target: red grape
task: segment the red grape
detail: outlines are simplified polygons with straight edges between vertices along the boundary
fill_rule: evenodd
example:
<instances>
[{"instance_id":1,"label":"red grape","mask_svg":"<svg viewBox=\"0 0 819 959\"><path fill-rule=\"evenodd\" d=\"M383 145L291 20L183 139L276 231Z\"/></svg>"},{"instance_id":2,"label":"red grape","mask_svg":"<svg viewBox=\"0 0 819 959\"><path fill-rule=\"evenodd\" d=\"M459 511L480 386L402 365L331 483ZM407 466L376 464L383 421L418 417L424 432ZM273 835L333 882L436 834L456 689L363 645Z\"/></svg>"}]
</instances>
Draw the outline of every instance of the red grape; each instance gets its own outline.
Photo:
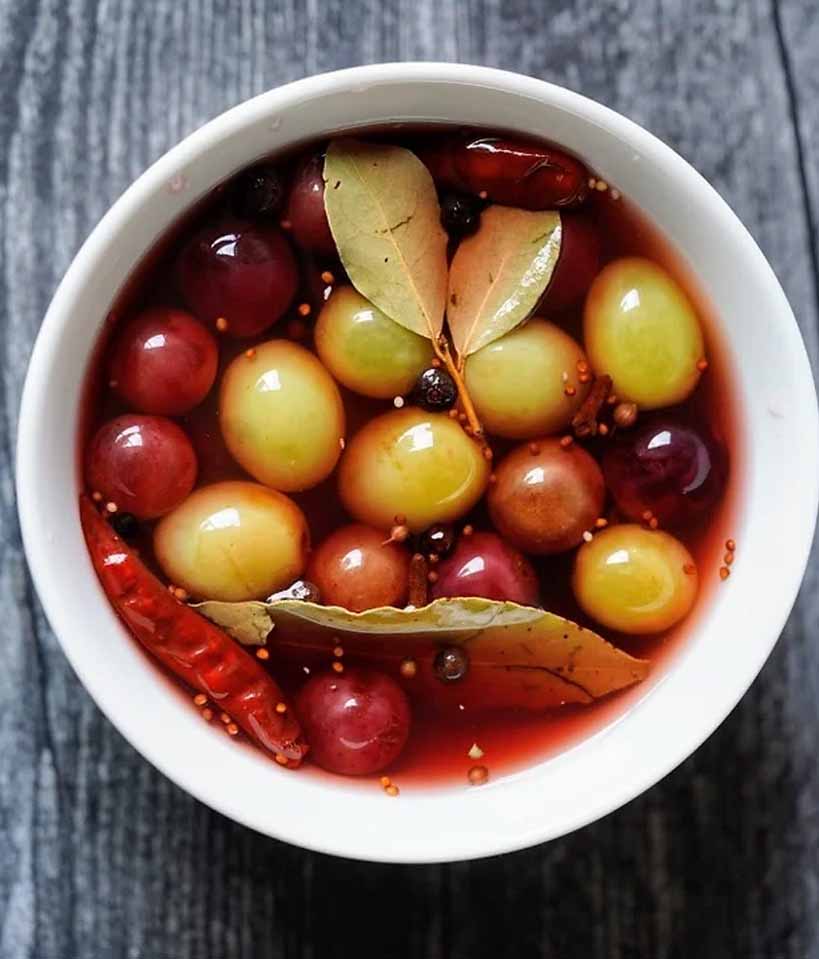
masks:
<instances>
[{"instance_id":1,"label":"red grape","mask_svg":"<svg viewBox=\"0 0 819 959\"><path fill-rule=\"evenodd\" d=\"M105 423L92 438L86 454L86 479L91 490L102 494L104 500L115 504L119 510L129 512L141 519L154 519L172 510L188 496L194 485L197 472L197 460L191 443L180 427L170 420L156 416L125 414Z\"/></svg>"},{"instance_id":2,"label":"red grape","mask_svg":"<svg viewBox=\"0 0 819 959\"><path fill-rule=\"evenodd\" d=\"M580 543L584 532L590 529L601 514L605 496L604 476L593 457L576 443L565 450L556 436L516 447L498 465L495 471L496 481L490 488L488 495L489 512L494 526L502 536L519 549L531 554L548 555L567 551Z\"/></svg>"},{"instance_id":3,"label":"red grape","mask_svg":"<svg viewBox=\"0 0 819 959\"><path fill-rule=\"evenodd\" d=\"M604 476L618 507L625 516L638 522L649 509L663 526L677 527L694 519L709 509L722 494L727 474L727 456L723 447L703 429L694 427L679 420L663 416L654 419L632 432L621 434L617 441L607 452L603 462Z\"/></svg>"},{"instance_id":4,"label":"red grape","mask_svg":"<svg viewBox=\"0 0 819 959\"><path fill-rule=\"evenodd\" d=\"M314 675L299 692L296 702L297 712L311 747L310 756L321 767L332 772L347 775L364 775L378 772L395 760L403 748L409 735L411 714L407 697L395 681L380 672L361 668L347 668L343 674L327 673Z\"/></svg>"},{"instance_id":5,"label":"red grape","mask_svg":"<svg viewBox=\"0 0 819 959\"><path fill-rule=\"evenodd\" d=\"M182 293L189 308L202 321L219 326L218 320L226 322L225 331L236 337L249 337L259 334L278 320L290 306L298 287L298 270L292 250L282 232L275 226L262 224L250 225L238 220L227 220L203 229L190 240L182 252L178 265L178 277Z\"/></svg>"},{"instance_id":6,"label":"red grape","mask_svg":"<svg viewBox=\"0 0 819 959\"><path fill-rule=\"evenodd\" d=\"M537 605L539 597L538 583L534 568L523 555L495 534L486 532L478 532L466 537L462 537L453 553L436 567L438 578L431 590L432 598L447 597L482 597L487 599L513 602L525 605Z\"/></svg>"},{"instance_id":7,"label":"red grape","mask_svg":"<svg viewBox=\"0 0 819 959\"><path fill-rule=\"evenodd\" d=\"M409 554L405 548L394 542L386 542L383 532L361 524L352 524L338 529L324 540L312 554L306 577L317 586L322 600L327 605L337 605L353 611L360 611L381 606L399 606L404 604L408 590Z\"/></svg>"},{"instance_id":8,"label":"red grape","mask_svg":"<svg viewBox=\"0 0 819 959\"><path fill-rule=\"evenodd\" d=\"M117 392L132 407L140 412L176 416L186 413L203 401L213 384L218 366L218 348L212 334L188 313L178 309L157 307L145 310L127 323L115 340L111 357L110 376Z\"/></svg>"},{"instance_id":9,"label":"red grape","mask_svg":"<svg viewBox=\"0 0 819 959\"><path fill-rule=\"evenodd\" d=\"M336 246L329 227L324 201L323 157L319 154L310 157L302 163L296 173L290 192L287 210L287 218L290 222L293 237L300 247L320 256L332 257L336 255Z\"/></svg>"},{"instance_id":10,"label":"red grape","mask_svg":"<svg viewBox=\"0 0 819 959\"><path fill-rule=\"evenodd\" d=\"M589 217L581 213L563 213L562 218L562 240L560 254L551 280L541 300L538 308L557 311L573 306L582 300L599 270L600 264L600 237L596 227Z\"/></svg>"}]
</instances>

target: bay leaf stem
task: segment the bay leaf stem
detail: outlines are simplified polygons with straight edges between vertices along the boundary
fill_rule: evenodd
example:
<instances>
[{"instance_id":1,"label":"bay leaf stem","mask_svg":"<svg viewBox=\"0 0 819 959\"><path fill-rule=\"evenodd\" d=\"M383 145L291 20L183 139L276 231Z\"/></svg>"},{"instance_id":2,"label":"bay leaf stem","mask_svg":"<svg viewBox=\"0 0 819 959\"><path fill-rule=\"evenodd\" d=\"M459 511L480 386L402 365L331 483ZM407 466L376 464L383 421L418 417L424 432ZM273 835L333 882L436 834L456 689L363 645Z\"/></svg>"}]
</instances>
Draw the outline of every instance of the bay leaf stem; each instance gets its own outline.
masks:
<instances>
[{"instance_id":1,"label":"bay leaf stem","mask_svg":"<svg viewBox=\"0 0 819 959\"><path fill-rule=\"evenodd\" d=\"M445 336L442 335L433 339L433 347L436 355L452 378L458 390L459 398L469 425L475 437L479 439L483 437L483 429L466 386L461 370L452 356L448 342Z\"/></svg>"}]
</instances>

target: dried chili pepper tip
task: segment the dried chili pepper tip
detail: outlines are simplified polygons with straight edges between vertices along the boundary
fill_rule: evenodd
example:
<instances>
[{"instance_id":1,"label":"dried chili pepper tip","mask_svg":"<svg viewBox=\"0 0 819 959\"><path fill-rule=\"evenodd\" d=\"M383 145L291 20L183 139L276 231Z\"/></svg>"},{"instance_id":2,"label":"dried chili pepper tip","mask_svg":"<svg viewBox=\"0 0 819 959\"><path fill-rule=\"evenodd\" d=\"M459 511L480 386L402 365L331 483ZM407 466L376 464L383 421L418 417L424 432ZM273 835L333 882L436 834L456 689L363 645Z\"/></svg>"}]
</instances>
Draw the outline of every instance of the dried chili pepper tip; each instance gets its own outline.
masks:
<instances>
[{"instance_id":1,"label":"dried chili pepper tip","mask_svg":"<svg viewBox=\"0 0 819 959\"><path fill-rule=\"evenodd\" d=\"M730 569L726 566L722 566L719 571L720 579L724 581L729 577L730 573Z\"/></svg>"},{"instance_id":2,"label":"dried chili pepper tip","mask_svg":"<svg viewBox=\"0 0 819 959\"><path fill-rule=\"evenodd\" d=\"M234 723L230 722L232 723L227 724L226 729L227 733L232 736L236 736L238 734L239 730L238 726Z\"/></svg>"},{"instance_id":3,"label":"dried chili pepper tip","mask_svg":"<svg viewBox=\"0 0 819 959\"><path fill-rule=\"evenodd\" d=\"M227 331L228 327L228 323L225 317L219 317L216 319L215 324L217 331L222 332Z\"/></svg>"},{"instance_id":4,"label":"dried chili pepper tip","mask_svg":"<svg viewBox=\"0 0 819 959\"><path fill-rule=\"evenodd\" d=\"M414 678L417 673L417 663L414 659L407 657L402 660L399 669L401 676L405 678Z\"/></svg>"},{"instance_id":5,"label":"dried chili pepper tip","mask_svg":"<svg viewBox=\"0 0 819 959\"><path fill-rule=\"evenodd\" d=\"M728 539L725 543L725 548L730 552L734 552L736 549L736 542L732 539Z\"/></svg>"},{"instance_id":6,"label":"dried chili pepper tip","mask_svg":"<svg viewBox=\"0 0 819 959\"><path fill-rule=\"evenodd\" d=\"M194 696L193 699L194 704L198 707L206 706L207 700L207 695L200 693Z\"/></svg>"},{"instance_id":7,"label":"dried chili pepper tip","mask_svg":"<svg viewBox=\"0 0 819 959\"><path fill-rule=\"evenodd\" d=\"M386 794L392 797L397 797L399 794L399 789L395 784L391 784L384 789Z\"/></svg>"},{"instance_id":8,"label":"dried chili pepper tip","mask_svg":"<svg viewBox=\"0 0 819 959\"><path fill-rule=\"evenodd\" d=\"M265 661L269 659L269 652L266 648L262 648L257 649L255 656L260 660Z\"/></svg>"},{"instance_id":9,"label":"dried chili pepper tip","mask_svg":"<svg viewBox=\"0 0 819 959\"><path fill-rule=\"evenodd\" d=\"M489 772L486 766L481 765L477 765L470 768L468 772L468 780L471 785L481 785L487 782L489 778Z\"/></svg>"}]
</instances>

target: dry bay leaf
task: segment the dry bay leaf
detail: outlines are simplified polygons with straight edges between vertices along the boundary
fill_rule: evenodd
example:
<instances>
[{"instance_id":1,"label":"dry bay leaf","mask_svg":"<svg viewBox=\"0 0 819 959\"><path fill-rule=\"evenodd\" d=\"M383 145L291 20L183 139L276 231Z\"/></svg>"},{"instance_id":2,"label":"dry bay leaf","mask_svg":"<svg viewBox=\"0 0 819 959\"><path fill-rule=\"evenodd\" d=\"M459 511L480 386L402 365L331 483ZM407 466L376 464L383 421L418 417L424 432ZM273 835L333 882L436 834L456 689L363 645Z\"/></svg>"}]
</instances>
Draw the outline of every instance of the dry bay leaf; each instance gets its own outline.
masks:
<instances>
[{"instance_id":1,"label":"dry bay leaf","mask_svg":"<svg viewBox=\"0 0 819 959\"><path fill-rule=\"evenodd\" d=\"M423 664L412 683L440 700L448 698L489 709L508 707L543 709L570 703L584 704L645 679L651 664L633 657L611 645L594 632L554 614L533 608L476 598L439 599L420 609L379 608L360 613L294 600L284 600L269 604L205 602L195 608L244 644L319 651L326 663L328 651L340 641L347 655L359 655L395 668L402 657L410 655ZM430 662L442 645L461 644L470 654L470 672L465 680L445 688L434 678Z\"/></svg>"},{"instance_id":2,"label":"dry bay leaf","mask_svg":"<svg viewBox=\"0 0 819 959\"><path fill-rule=\"evenodd\" d=\"M440 223L440 210L433 181L426 167L411 151L391 145L366 143L352 139L341 139L330 142L324 165L325 203L329 224L347 274L357 290L397 323L422 336L435 339L442 330L447 288L447 236Z\"/></svg>"},{"instance_id":3,"label":"dry bay leaf","mask_svg":"<svg viewBox=\"0 0 819 959\"><path fill-rule=\"evenodd\" d=\"M503 206L491 206L483 212L479 232L461 242L450 266L447 319L454 346L461 359L508 333L527 319L533 311L551 279L561 249L562 231L560 214L555 211L531 212Z\"/></svg>"}]
</instances>

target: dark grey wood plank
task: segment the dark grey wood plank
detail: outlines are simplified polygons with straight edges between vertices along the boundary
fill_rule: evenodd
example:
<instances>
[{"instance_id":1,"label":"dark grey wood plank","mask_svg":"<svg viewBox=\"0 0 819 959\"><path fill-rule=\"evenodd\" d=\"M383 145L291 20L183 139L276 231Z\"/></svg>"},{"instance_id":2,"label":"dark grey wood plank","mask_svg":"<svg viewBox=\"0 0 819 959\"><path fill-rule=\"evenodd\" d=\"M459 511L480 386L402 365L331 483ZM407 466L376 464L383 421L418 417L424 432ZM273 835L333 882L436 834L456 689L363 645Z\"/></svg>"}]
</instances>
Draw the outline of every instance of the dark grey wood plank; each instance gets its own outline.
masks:
<instances>
[{"instance_id":1,"label":"dark grey wood plank","mask_svg":"<svg viewBox=\"0 0 819 959\"><path fill-rule=\"evenodd\" d=\"M566 84L621 109L675 146L713 182L747 223L780 274L817 363L816 247L818 26L812 0L604 0L595 4L536 0L201 0L0 0L0 312L3 372L0 425L0 628L5 656L0 691L0 959L106 959L117 956L181 959L348 955L354 950L398 957L536 956L645 957L819 957L819 786L814 747L819 722L816 561L785 635L759 681L723 727L676 773L628 807L576 835L533 850L479 863L416 868L353 864L311 854L256 836L202 807L152 770L101 717L67 666L32 593L19 543L11 478L17 407L28 351L52 291L79 244L108 205L145 166L197 125L246 96L307 73L379 59L459 59L512 68Z\"/></svg>"}]
</instances>

